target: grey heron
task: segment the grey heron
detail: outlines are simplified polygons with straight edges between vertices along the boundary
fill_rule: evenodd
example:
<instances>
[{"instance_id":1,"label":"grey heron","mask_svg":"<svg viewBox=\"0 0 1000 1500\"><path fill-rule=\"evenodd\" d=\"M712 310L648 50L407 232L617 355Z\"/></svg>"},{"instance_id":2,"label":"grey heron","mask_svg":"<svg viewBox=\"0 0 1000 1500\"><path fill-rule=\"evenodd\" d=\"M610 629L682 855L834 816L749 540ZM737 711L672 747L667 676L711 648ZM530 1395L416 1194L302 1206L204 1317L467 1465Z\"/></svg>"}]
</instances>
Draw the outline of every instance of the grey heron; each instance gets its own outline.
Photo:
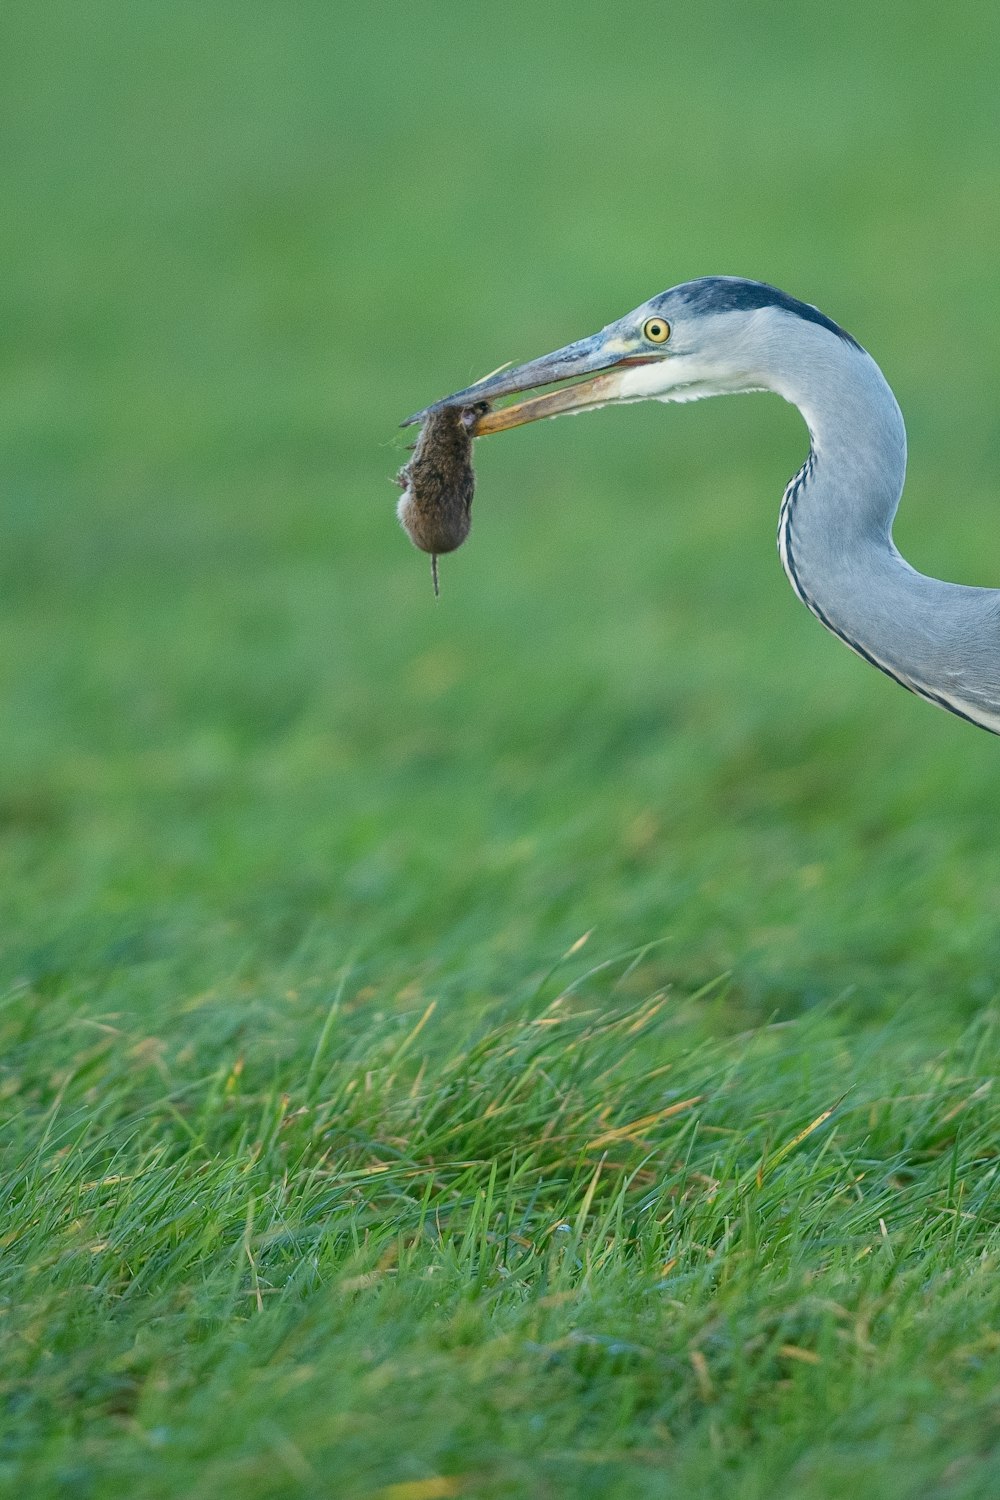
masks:
<instances>
[{"instance_id":1,"label":"grey heron","mask_svg":"<svg viewBox=\"0 0 1000 1500\"><path fill-rule=\"evenodd\" d=\"M784 491L778 529L780 559L797 596L827 628L857 654L918 696L992 732L1000 734L1000 590L956 584L921 574L906 562L892 542L892 524L903 489L907 440L900 408L878 365L859 343L820 310L762 282L714 275L672 287L590 336L448 396L407 421L417 421L444 407L465 407L554 385L558 388L485 412L472 429L478 437L542 418L634 401L682 402L739 392L774 391L800 410L811 437L807 459Z\"/></svg>"}]
</instances>

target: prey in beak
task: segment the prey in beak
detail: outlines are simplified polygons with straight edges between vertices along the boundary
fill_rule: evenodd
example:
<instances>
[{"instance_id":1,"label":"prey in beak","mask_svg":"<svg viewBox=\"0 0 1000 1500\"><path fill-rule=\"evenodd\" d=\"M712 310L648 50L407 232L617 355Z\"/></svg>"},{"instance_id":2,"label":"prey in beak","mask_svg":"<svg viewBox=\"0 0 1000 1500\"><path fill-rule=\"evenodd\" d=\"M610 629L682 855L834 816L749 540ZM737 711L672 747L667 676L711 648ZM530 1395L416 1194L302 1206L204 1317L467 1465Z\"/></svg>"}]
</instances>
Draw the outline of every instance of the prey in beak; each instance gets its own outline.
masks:
<instances>
[{"instance_id":1,"label":"prey in beak","mask_svg":"<svg viewBox=\"0 0 1000 1500\"><path fill-rule=\"evenodd\" d=\"M486 402L489 408L477 416L470 429L473 437L485 436L543 418L594 409L627 397L623 383L631 367L659 362L662 356L650 350L648 341L631 328L626 330L614 323L603 331L522 365L496 373L437 402L407 419L401 426L424 422L430 415L444 408L470 409ZM493 410L492 403L500 398L558 384L562 387Z\"/></svg>"},{"instance_id":2,"label":"prey in beak","mask_svg":"<svg viewBox=\"0 0 1000 1500\"><path fill-rule=\"evenodd\" d=\"M635 366L662 365L663 354L655 347L670 338L670 324L656 313L640 325L634 313L597 333L519 367L500 369L408 418L401 426L421 424L413 457L396 478L404 492L396 514L414 545L431 554L434 589L438 593L437 556L460 547L469 533L474 480L471 455L474 438L565 413L591 410L613 402L646 399L667 371L641 371ZM504 406L494 407L495 400L538 390L552 388Z\"/></svg>"}]
</instances>

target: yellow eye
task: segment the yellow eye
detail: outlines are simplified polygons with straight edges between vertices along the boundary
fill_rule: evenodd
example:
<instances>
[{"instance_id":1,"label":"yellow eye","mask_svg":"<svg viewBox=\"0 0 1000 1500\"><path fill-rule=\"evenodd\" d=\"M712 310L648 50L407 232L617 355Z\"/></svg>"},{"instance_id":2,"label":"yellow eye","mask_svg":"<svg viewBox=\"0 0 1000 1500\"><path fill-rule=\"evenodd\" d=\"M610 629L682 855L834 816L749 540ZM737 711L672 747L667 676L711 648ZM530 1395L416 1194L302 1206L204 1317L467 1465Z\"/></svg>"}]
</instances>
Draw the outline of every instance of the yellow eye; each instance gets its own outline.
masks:
<instances>
[{"instance_id":1,"label":"yellow eye","mask_svg":"<svg viewBox=\"0 0 1000 1500\"><path fill-rule=\"evenodd\" d=\"M666 342L670 334L670 326L663 318L655 317L647 320L643 326L643 335L650 343L659 344Z\"/></svg>"}]
</instances>

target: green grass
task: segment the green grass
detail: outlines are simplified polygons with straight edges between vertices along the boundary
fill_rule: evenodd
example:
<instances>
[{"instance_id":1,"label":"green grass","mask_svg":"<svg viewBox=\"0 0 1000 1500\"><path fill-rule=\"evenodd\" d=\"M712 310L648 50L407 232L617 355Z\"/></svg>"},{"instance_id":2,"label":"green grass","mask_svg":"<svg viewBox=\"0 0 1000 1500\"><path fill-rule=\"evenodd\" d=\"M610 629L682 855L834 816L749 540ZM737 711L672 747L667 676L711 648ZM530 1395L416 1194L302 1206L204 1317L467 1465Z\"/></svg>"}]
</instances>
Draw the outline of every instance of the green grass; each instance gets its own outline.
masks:
<instances>
[{"instance_id":1,"label":"green grass","mask_svg":"<svg viewBox=\"0 0 1000 1500\"><path fill-rule=\"evenodd\" d=\"M793 600L773 553L778 498L806 443L797 414L767 399L607 413L482 442L473 540L442 566L442 601L392 518L403 415L481 372L584 335L666 285L709 271L762 276L818 303L872 348L901 397L912 466L896 538L918 567L971 582L994 583L1000 316L992 8L847 3L828 13L740 7L382 5L339 15L330 5L27 6L6 6L1 99L7 191L0 221L0 1123L0 1491L23 1496L359 1497L724 1495L958 1500L995 1494L1000 1452L999 1158L1000 882L995 741L909 697L845 652Z\"/></svg>"},{"instance_id":2,"label":"green grass","mask_svg":"<svg viewBox=\"0 0 1000 1500\"><path fill-rule=\"evenodd\" d=\"M187 1495L298 1493L662 1495L666 1473L689 1493L763 1495L784 1484L791 1493L837 1495L860 1483L884 1495L987 1493L997 1434L997 1106L989 1091L1000 1053L1000 1015L984 1014L953 1047L933 1054L901 1024L853 1041L833 1009L717 1042L704 1035L726 1013L724 996L629 998L642 990L642 953L545 1002L542 993L471 1031L460 1051L446 1046L430 1013L400 1023L340 990L317 1037L287 1023L280 1040L228 1009L244 1032L238 1062L211 1067L220 1006L203 1000L187 1009L194 1034L177 1083L159 1042L59 1009L38 1028L54 1069L41 1109L17 1122L7 1213L21 1225L4 1250L23 1265L8 1313L4 1384L12 1415L5 1471L39 1493ZM30 1029L22 999L10 1029Z\"/></svg>"}]
</instances>

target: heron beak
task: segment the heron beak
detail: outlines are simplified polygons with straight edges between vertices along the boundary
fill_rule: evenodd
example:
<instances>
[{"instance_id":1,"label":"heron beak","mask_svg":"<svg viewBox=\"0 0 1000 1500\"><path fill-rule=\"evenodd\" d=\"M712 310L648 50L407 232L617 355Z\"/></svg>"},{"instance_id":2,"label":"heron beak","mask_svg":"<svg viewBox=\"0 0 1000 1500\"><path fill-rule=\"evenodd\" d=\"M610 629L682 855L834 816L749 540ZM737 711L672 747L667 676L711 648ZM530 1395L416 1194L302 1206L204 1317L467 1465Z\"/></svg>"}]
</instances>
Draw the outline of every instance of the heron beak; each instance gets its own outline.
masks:
<instances>
[{"instance_id":1,"label":"heron beak","mask_svg":"<svg viewBox=\"0 0 1000 1500\"><path fill-rule=\"evenodd\" d=\"M407 419L403 426L424 420L428 414L444 407L474 407L479 403L490 403L502 397L568 381L576 383L494 410L485 410L470 430L475 437L506 430L538 419L598 408L618 398L624 369L657 361L660 356L636 352L635 341L612 327L520 366L502 371L445 398Z\"/></svg>"}]
</instances>

